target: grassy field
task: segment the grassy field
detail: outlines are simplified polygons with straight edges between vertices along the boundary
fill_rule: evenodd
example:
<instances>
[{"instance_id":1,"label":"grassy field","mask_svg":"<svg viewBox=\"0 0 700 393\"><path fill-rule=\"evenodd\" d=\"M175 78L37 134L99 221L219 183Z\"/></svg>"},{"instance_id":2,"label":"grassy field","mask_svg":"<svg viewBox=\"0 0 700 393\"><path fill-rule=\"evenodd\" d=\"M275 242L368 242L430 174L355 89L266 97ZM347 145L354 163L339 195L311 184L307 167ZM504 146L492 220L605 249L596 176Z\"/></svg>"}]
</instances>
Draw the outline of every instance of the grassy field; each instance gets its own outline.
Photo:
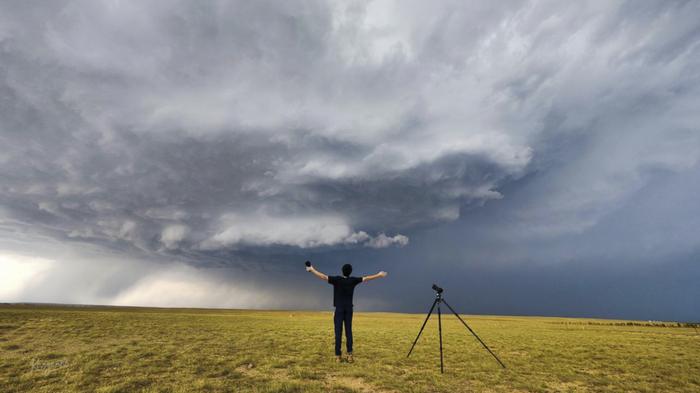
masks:
<instances>
[{"instance_id":1,"label":"grassy field","mask_svg":"<svg viewBox=\"0 0 700 393\"><path fill-rule=\"evenodd\" d=\"M411 357L407 359L406 354L423 320L423 315L376 313L356 313L354 321L355 363L334 363L332 313L326 312L257 311L178 309L23 306L0 306L0 392L184 392L193 391L272 392L437 392L500 391L637 392L700 391L700 336L693 328L629 325L621 321L554 318L467 316L467 322L509 367L503 370L454 317L448 314L443 321L446 369L444 376L439 373L437 322L432 318Z\"/></svg>"}]
</instances>

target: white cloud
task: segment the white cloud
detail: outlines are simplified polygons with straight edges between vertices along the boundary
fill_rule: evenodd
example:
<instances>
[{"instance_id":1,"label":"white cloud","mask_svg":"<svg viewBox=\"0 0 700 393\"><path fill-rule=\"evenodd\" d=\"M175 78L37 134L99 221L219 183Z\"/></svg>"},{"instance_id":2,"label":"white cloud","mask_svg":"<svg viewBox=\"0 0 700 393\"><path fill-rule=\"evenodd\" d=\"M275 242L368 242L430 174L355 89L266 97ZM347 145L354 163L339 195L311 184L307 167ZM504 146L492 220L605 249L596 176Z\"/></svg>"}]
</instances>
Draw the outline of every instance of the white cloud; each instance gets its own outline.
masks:
<instances>
[{"instance_id":1,"label":"white cloud","mask_svg":"<svg viewBox=\"0 0 700 393\"><path fill-rule=\"evenodd\" d=\"M0 253L0 302L14 302L23 301L22 293L24 288L34 282L42 280L48 270L52 268L55 262L52 260L38 257L6 253Z\"/></svg>"},{"instance_id":2,"label":"white cloud","mask_svg":"<svg viewBox=\"0 0 700 393\"><path fill-rule=\"evenodd\" d=\"M189 228L184 225L170 225L163 229L161 236L161 241L167 249L172 249L176 248L177 244L183 240L189 232Z\"/></svg>"},{"instance_id":3,"label":"white cloud","mask_svg":"<svg viewBox=\"0 0 700 393\"><path fill-rule=\"evenodd\" d=\"M387 236L383 233L380 233L378 236L372 239L368 242L368 246L374 248L383 248L388 247L392 245L396 245L403 246L407 245L409 241L408 237L399 234L392 237Z\"/></svg>"},{"instance_id":4,"label":"white cloud","mask_svg":"<svg viewBox=\"0 0 700 393\"><path fill-rule=\"evenodd\" d=\"M404 245L409 241L406 236L400 235L390 238L383 234L374 239L364 231L354 232L351 227L341 216L273 216L265 213L247 214L247 215L232 213L224 216L220 219L220 230L215 234L201 243L201 248L207 250L241 246L292 246L304 248L340 245L367 244L377 248L387 247L393 244Z\"/></svg>"}]
</instances>

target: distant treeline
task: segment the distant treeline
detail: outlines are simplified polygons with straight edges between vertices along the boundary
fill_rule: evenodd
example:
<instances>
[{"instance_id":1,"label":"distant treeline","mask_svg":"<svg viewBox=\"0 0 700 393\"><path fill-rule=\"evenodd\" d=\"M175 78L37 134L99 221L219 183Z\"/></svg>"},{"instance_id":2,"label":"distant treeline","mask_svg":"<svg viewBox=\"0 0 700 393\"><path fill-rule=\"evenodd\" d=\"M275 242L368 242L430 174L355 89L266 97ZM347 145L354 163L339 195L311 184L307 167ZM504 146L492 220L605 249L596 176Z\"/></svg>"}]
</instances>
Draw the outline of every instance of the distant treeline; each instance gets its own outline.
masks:
<instances>
[{"instance_id":1,"label":"distant treeline","mask_svg":"<svg viewBox=\"0 0 700 393\"><path fill-rule=\"evenodd\" d=\"M642 321L612 321L608 322L598 321L550 321L551 324L576 325L589 325L612 326L631 326L654 327L664 327L687 328L693 328L697 329L700 328L700 322L673 322L651 321L646 322Z\"/></svg>"}]
</instances>

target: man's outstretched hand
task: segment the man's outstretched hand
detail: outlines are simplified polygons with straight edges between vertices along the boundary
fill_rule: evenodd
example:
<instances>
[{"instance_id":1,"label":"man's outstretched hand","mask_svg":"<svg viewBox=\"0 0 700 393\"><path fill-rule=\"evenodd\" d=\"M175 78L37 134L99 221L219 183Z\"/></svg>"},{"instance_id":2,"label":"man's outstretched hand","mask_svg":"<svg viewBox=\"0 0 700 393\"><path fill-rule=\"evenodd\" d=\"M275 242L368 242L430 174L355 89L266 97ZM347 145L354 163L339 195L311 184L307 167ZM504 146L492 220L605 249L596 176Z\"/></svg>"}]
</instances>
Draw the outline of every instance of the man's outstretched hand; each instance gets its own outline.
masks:
<instances>
[{"instance_id":1,"label":"man's outstretched hand","mask_svg":"<svg viewBox=\"0 0 700 393\"><path fill-rule=\"evenodd\" d=\"M363 282L366 281L372 280L385 277L387 276L387 272L384 271L380 271L380 272L376 274L363 277Z\"/></svg>"},{"instance_id":2,"label":"man's outstretched hand","mask_svg":"<svg viewBox=\"0 0 700 393\"><path fill-rule=\"evenodd\" d=\"M310 272L320 279L326 281L328 281L328 276L318 271L312 266L310 261L306 261L305 264L306 268L305 266L307 272Z\"/></svg>"}]
</instances>

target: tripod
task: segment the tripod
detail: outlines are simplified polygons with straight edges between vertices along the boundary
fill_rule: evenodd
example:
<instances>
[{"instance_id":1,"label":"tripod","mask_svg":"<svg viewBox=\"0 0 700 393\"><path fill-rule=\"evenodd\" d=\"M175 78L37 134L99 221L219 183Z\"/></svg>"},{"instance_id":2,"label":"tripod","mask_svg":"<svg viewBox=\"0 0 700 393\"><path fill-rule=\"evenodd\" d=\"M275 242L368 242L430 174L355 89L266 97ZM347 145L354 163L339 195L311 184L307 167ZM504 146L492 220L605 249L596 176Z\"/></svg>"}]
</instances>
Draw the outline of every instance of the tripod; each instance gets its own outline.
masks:
<instances>
[{"instance_id":1,"label":"tripod","mask_svg":"<svg viewBox=\"0 0 700 393\"><path fill-rule=\"evenodd\" d=\"M444 373L443 360L442 330L441 325L441 311L440 306L443 302L452 312L482 345L496 360L503 368L506 368L505 364L494 354L491 350L454 310L446 301L442 296L443 289L434 284L433 284L432 289L436 291L436 298L433 303L421 328L408 353L407 358L410 356L432 313L437 304L439 335L440 359L440 367L441 373Z\"/></svg>"}]
</instances>

